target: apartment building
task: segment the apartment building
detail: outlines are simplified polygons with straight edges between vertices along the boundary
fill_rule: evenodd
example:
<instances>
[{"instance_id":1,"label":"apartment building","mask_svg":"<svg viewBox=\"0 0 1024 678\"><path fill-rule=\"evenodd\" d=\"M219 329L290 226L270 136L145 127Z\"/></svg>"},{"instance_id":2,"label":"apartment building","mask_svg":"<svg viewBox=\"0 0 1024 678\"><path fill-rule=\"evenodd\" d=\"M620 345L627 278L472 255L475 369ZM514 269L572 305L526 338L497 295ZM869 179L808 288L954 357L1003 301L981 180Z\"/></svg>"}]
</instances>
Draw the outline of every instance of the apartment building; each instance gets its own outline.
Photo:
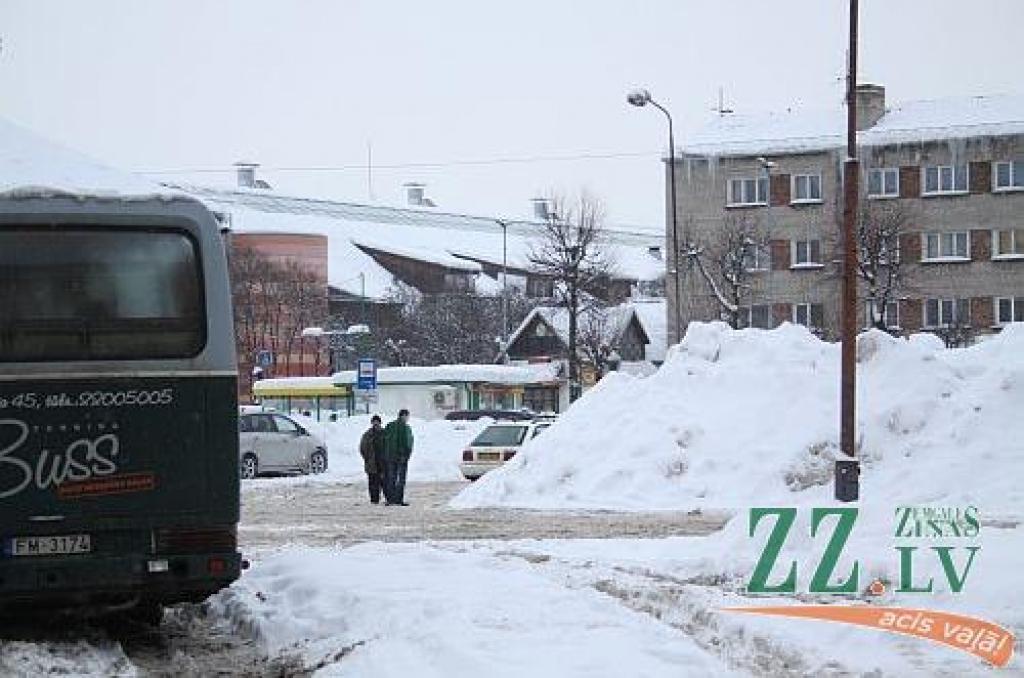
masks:
<instances>
[{"instance_id":1,"label":"apartment building","mask_svg":"<svg viewBox=\"0 0 1024 678\"><path fill-rule=\"evenodd\" d=\"M888 255L902 278L886 306L872 309L866 284L860 289L862 327L878 316L894 334L934 331L948 338L954 328L970 340L996 331L1010 321L1024 321L1024 96L995 96L908 102L887 108L884 87L864 84L858 88L858 141L863 209L883 210L900 222L898 237ZM772 327L787 321L806 324L826 338L837 338L839 323L839 237L842 212L842 164L845 157L845 111L789 111L774 115L722 115L685 143L676 167L680 264L670 260L669 273L679 270L682 302L675 304L673 279L667 280L669 327L674 328L677 308L684 328L689 321L723 318L724 306L689 252L711 252L730 230L755 234L756 246L744 253L742 301L738 312L741 325ZM669 218L668 243L673 236Z\"/></svg>"}]
</instances>

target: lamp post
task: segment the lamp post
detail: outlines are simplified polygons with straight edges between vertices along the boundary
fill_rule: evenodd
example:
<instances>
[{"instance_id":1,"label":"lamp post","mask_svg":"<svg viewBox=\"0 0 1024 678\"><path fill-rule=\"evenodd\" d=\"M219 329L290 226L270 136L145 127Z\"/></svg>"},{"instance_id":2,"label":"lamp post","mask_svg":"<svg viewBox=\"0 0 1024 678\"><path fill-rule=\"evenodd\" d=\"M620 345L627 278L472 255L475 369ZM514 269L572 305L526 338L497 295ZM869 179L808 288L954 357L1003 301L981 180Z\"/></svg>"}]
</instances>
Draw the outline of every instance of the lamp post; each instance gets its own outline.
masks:
<instances>
[{"instance_id":1,"label":"lamp post","mask_svg":"<svg viewBox=\"0 0 1024 678\"><path fill-rule=\"evenodd\" d=\"M673 253L672 257L673 269L669 271L673 276L674 282L675 304L675 320L676 342L680 341L682 337L681 318L681 304L679 254L676 190L675 169L675 150L673 124L672 118L668 110L653 99L649 91L645 89L635 89L627 95L628 103L639 108L650 104L665 114L668 122L669 144L669 169L672 242Z\"/></svg>"}]
</instances>

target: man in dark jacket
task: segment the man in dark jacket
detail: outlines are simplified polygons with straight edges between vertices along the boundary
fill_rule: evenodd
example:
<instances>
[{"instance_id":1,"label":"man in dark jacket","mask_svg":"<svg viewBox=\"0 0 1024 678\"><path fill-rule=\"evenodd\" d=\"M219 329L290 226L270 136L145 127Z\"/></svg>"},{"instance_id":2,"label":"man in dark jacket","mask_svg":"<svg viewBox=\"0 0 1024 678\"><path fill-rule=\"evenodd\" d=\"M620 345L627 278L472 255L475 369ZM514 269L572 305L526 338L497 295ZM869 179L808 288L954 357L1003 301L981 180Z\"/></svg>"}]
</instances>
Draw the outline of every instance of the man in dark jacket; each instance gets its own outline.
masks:
<instances>
[{"instance_id":1,"label":"man in dark jacket","mask_svg":"<svg viewBox=\"0 0 1024 678\"><path fill-rule=\"evenodd\" d=\"M385 484L385 494L388 505L408 505L404 500L404 495L407 467L413 448L413 436L412 431L408 424L409 411L403 408L399 413L398 418L388 424L384 430L384 445L386 465L387 470Z\"/></svg>"},{"instance_id":2,"label":"man in dark jacket","mask_svg":"<svg viewBox=\"0 0 1024 678\"><path fill-rule=\"evenodd\" d=\"M375 414L371 419L371 427L362 436L360 442L360 453L364 461L364 469L367 475L370 500L372 504L379 504L381 489L384 489L385 499L389 496L385 481L386 463L384 453L384 431L382 427L382 418Z\"/></svg>"}]
</instances>

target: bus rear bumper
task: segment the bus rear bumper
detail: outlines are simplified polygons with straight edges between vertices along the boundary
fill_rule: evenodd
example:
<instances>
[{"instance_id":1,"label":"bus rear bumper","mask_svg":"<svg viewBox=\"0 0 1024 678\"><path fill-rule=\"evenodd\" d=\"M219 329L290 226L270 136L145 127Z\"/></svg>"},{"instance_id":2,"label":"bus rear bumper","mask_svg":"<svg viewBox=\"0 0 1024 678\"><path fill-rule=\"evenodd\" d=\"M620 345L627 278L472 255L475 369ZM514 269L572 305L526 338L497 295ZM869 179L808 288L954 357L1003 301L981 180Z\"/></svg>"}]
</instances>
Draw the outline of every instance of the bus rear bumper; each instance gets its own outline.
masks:
<instances>
[{"instance_id":1,"label":"bus rear bumper","mask_svg":"<svg viewBox=\"0 0 1024 678\"><path fill-rule=\"evenodd\" d=\"M104 610L131 606L140 602L154 603L163 605L184 602L199 602L229 585L239 577L242 566L241 554L235 552L217 554L165 555L30 557L0 559L0 608L31 606Z\"/></svg>"}]
</instances>

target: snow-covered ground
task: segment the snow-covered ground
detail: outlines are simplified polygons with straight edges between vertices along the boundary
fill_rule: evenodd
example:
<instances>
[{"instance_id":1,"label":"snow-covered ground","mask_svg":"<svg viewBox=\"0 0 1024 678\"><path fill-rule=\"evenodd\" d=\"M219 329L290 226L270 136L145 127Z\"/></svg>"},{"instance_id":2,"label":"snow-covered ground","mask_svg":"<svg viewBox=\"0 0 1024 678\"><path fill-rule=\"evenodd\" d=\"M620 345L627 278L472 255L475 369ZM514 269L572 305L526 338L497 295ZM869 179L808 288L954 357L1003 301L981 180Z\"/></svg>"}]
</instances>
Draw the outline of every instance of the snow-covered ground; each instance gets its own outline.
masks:
<instances>
[{"instance_id":1,"label":"snow-covered ground","mask_svg":"<svg viewBox=\"0 0 1024 678\"><path fill-rule=\"evenodd\" d=\"M486 419L475 421L458 421L409 419L414 435L414 451L410 459L408 474L408 482L463 480L459 467L462 451L492 420ZM363 461L358 449L361 436L370 426L370 415L356 415L333 422L318 422L311 418L300 416L293 417L327 444L329 456L328 472L320 475L292 477L260 478L242 483L247 488L269 483L288 484L361 482L365 480Z\"/></svg>"}]
</instances>

